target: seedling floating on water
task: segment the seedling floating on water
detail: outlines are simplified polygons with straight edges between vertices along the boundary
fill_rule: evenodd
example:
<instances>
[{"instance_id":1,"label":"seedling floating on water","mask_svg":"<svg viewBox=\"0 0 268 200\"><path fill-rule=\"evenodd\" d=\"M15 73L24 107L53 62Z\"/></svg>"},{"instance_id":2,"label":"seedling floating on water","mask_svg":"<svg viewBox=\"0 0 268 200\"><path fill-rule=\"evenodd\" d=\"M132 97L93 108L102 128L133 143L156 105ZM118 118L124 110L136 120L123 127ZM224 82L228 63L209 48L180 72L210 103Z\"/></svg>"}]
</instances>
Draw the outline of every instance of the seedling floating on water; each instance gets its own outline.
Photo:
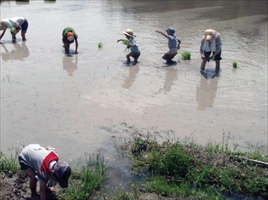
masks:
<instances>
[{"instance_id":1,"label":"seedling floating on water","mask_svg":"<svg viewBox=\"0 0 268 200\"><path fill-rule=\"evenodd\" d=\"M187 51L185 52L183 52L182 55L182 59L185 60L191 60L191 53Z\"/></svg>"},{"instance_id":2,"label":"seedling floating on water","mask_svg":"<svg viewBox=\"0 0 268 200\"><path fill-rule=\"evenodd\" d=\"M99 43L98 44L98 48L102 48L103 44L101 42Z\"/></svg>"},{"instance_id":3,"label":"seedling floating on water","mask_svg":"<svg viewBox=\"0 0 268 200\"><path fill-rule=\"evenodd\" d=\"M237 62L235 61L233 61L233 68L237 68L238 66Z\"/></svg>"}]
</instances>

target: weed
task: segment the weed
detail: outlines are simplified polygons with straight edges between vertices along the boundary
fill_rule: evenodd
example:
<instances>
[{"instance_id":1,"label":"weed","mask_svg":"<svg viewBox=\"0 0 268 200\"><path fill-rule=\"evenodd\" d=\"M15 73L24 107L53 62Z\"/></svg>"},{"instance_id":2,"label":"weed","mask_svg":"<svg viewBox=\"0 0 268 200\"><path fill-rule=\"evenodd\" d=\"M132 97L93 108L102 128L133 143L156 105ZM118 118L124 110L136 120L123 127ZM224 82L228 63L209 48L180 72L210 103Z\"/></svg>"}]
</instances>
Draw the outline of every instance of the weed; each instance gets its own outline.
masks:
<instances>
[{"instance_id":1,"label":"weed","mask_svg":"<svg viewBox=\"0 0 268 200\"><path fill-rule=\"evenodd\" d=\"M191 60L191 53L187 51L185 52L183 52L182 55L182 60Z\"/></svg>"},{"instance_id":2,"label":"weed","mask_svg":"<svg viewBox=\"0 0 268 200\"><path fill-rule=\"evenodd\" d=\"M1 151L0 153L0 173L6 174L7 176L12 177L16 172L20 172L20 169L18 161L18 151L16 151L14 156L12 153L11 155L8 159L6 156L5 157Z\"/></svg>"},{"instance_id":3,"label":"weed","mask_svg":"<svg viewBox=\"0 0 268 200\"><path fill-rule=\"evenodd\" d=\"M212 199L224 199L220 193L227 193L238 192L253 195L257 194L267 197L268 193L268 179L266 169L258 165L248 158L249 162L239 161L231 158L242 155L253 159L257 159L263 162L267 159L267 156L263 156L258 152L249 153L233 152L228 148L228 135L223 137L222 145L209 143L205 146L195 144L177 141L171 142L164 142L160 145L156 145L154 140L148 137L145 137L140 134L134 140L132 145L133 161L135 166L143 167L147 167L151 173L152 177L147 183L147 187L149 191L162 195L169 196L192 196L204 199L210 199L214 196L218 197ZM193 190L191 186L195 186L199 190Z\"/></svg>"},{"instance_id":4,"label":"weed","mask_svg":"<svg viewBox=\"0 0 268 200\"><path fill-rule=\"evenodd\" d=\"M73 172L70 178L69 185L68 189L63 189L59 195L62 198L66 200L71 200L75 199L78 200L82 200L87 199L97 191L101 186L105 178L106 167L104 163L104 159L101 155L96 155L96 157L92 156L90 156L86 166L82 167L83 168L79 171Z\"/></svg>"},{"instance_id":5,"label":"weed","mask_svg":"<svg viewBox=\"0 0 268 200\"><path fill-rule=\"evenodd\" d=\"M98 42L98 48L102 48L103 46L104 45L100 42L99 44Z\"/></svg>"}]
</instances>

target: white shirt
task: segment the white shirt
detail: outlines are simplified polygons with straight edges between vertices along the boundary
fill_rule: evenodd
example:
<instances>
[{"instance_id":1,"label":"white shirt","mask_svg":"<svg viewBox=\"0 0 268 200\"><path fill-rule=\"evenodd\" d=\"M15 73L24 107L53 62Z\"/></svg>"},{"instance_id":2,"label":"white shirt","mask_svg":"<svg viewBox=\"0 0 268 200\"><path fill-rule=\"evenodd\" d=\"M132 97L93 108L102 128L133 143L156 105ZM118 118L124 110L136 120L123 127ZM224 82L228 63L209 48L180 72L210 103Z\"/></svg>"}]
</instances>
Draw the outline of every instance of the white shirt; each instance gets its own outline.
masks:
<instances>
[{"instance_id":1,"label":"white shirt","mask_svg":"<svg viewBox=\"0 0 268 200\"><path fill-rule=\"evenodd\" d=\"M8 18L1 20L9 27L7 28L18 27L20 24L20 26L24 23L25 19L24 17L15 17L13 18Z\"/></svg>"}]
</instances>

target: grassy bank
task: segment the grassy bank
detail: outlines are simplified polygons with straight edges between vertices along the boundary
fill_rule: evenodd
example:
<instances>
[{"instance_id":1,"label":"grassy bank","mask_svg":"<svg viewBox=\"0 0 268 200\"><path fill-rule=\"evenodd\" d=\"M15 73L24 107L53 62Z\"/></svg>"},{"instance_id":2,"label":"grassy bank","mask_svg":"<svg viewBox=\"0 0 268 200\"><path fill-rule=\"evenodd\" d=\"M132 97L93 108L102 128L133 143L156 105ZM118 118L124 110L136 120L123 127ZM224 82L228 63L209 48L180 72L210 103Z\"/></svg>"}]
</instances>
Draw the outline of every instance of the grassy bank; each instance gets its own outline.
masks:
<instances>
[{"instance_id":1,"label":"grassy bank","mask_svg":"<svg viewBox=\"0 0 268 200\"><path fill-rule=\"evenodd\" d=\"M149 169L150 174L146 182L146 188L148 192L153 192L163 196L176 197L190 197L198 199L224 199L224 195L226 196L235 193L243 194L248 197L260 196L264 199L268 199L268 156L264 156L257 152L246 152L232 151L228 148L228 144L224 144L219 145L210 143L205 146L198 145L193 142L170 141L168 140L160 144L148 136L138 134L134 139L130 149L134 170L138 171L144 167Z\"/></svg>"},{"instance_id":2,"label":"grassy bank","mask_svg":"<svg viewBox=\"0 0 268 200\"><path fill-rule=\"evenodd\" d=\"M106 196L102 194L101 189L106 178L106 165L101 155L94 155L87 158L86 165L82 165L73 166L73 172L70 178L70 183L68 189L59 189L57 193L57 199L68 200L76 199L79 200L90 199L94 197L100 197L97 199L128 200L134 200L139 199L146 194L148 200L148 194L155 194L151 199L174 199L182 197L185 199L223 199L234 194L239 194L245 197L259 197L259 199L268 199L268 173L267 168L268 156L264 156L257 152L240 152L236 150L231 151L228 147L228 143L216 144L210 143L204 146L197 145L196 143L189 141L177 141L168 139L160 144L148 135L144 135L137 133L130 143L120 145L120 150L122 154L129 156L133 164L132 168L137 174L146 171L145 179L139 183L133 183L132 189L126 191L114 185L113 196ZM10 177L16 173L20 172L16 155L8 158L0 154L0 172Z\"/></svg>"}]
</instances>

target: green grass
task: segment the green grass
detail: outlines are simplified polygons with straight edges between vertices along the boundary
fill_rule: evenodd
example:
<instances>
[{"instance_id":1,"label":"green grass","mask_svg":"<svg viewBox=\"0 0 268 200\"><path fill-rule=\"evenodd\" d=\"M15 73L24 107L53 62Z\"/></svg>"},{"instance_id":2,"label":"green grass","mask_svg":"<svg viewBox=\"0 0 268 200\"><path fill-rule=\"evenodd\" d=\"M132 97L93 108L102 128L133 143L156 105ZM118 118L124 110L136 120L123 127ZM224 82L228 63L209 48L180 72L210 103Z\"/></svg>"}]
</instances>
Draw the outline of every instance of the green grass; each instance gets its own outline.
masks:
<instances>
[{"instance_id":1,"label":"green grass","mask_svg":"<svg viewBox=\"0 0 268 200\"><path fill-rule=\"evenodd\" d=\"M99 44L98 42L98 48L102 48L103 46L104 45L100 42Z\"/></svg>"},{"instance_id":2,"label":"green grass","mask_svg":"<svg viewBox=\"0 0 268 200\"><path fill-rule=\"evenodd\" d=\"M12 154L8 157L4 156L2 152L0 152L0 173L3 174L7 175L8 177L12 177L15 173L20 172L20 167L18 161L18 151L16 151L15 155Z\"/></svg>"},{"instance_id":3,"label":"green grass","mask_svg":"<svg viewBox=\"0 0 268 200\"><path fill-rule=\"evenodd\" d=\"M228 147L228 141L224 141L222 145L210 143L204 146L201 146L196 144L177 141L171 142L167 142L157 145L155 139L150 139L149 137L139 134L135 137L130 150L132 153L132 158L134 165L133 169L138 170L144 167L148 168L150 172L150 178L146 184L149 191L165 196L180 196L200 198L201 195L205 199L210 199L216 195L217 199L223 199L221 193L231 193L236 192L249 195L249 196L256 195L268 197L268 176L264 168L254 163L247 162L242 162L232 159L233 156L242 156L253 159L257 159L264 162L267 161L267 156L263 156L258 152L232 152ZM194 185L198 190L194 189Z\"/></svg>"},{"instance_id":4,"label":"green grass","mask_svg":"<svg viewBox=\"0 0 268 200\"><path fill-rule=\"evenodd\" d=\"M182 55L182 60L191 60L191 53L187 51L185 52L183 52Z\"/></svg>"},{"instance_id":5,"label":"green grass","mask_svg":"<svg viewBox=\"0 0 268 200\"><path fill-rule=\"evenodd\" d=\"M60 194L59 195L60 198L66 200L74 200L72 199L81 200L88 199L95 194L97 190L99 190L102 185L105 178L106 168L103 157L99 155L94 156L90 156L86 166L83 167L79 170L73 171L69 181L69 187L66 189L61 190Z\"/></svg>"},{"instance_id":6,"label":"green grass","mask_svg":"<svg viewBox=\"0 0 268 200\"><path fill-rule=\"evenodd\" d=\"M238 66L237 62L235 61L233 61L233 68L237 68Z\"/></svg>"}]
</instances>

